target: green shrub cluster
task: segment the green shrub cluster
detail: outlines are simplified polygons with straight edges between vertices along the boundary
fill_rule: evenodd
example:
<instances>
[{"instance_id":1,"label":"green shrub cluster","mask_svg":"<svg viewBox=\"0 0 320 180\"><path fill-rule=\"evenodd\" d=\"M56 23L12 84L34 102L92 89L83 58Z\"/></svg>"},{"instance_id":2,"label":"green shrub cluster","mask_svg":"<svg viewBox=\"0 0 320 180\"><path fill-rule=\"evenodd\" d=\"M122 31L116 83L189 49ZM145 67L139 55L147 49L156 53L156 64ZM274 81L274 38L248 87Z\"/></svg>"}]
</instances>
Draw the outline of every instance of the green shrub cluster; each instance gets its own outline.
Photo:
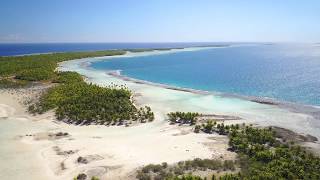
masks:
<instances>
[{"instance_id":1,"label":"green shrub cluster","mask_svg":"<svg viewBox=\"0 0 320 180\"><path fill-rule=\"evenodd\" d=\"M241 179L249 178L247 179L320 179L320 158L307 151L302 147L298 145L284 144L276 140L275 135L271 128L261 129L248 126L244 126L246 127L240 130L234 130L229 133L230 141L229 143L231 148L239 154L242 166L242 172L237 176Z\"/></svg>"},{"instance_id":2,"label":"green shrub cluster","mask_svg":"<svg viewBox=\"0 0 320 180\"><path fill-rule=\"evenodd\" d=\"M197 118L197 117L201 115L200 114L195 112L171 112L167 114L168 117L171 123L175 123L188 124L192 125L196 124Z\"/></svg>"},{"instance_id":3,"label":"green shrub cluster","mask_svg":"<svg viewBox=\"0 0 320 180\"><path fill-rule=\"evenodd\" d=\"M82 81L78 82L74 82L72 79L77 76L74 74L64 73L65 77L59 79L62 81L67 82L50 89L41 96L38 102L29 106L29 111L33 113L43 113L54 108L58 119L69 123L84 124L89 124L93 123L100 124L120 123L121 124L126 120L131 120L143 122L151 121L155 118L149 107L137 109L132 103L130 99L131 97L131 92L123 86L117 87L116 86L105 88L92 84L88 84Z\"/></svg>"},{"instance_id":4,"label":"green shrub cluster","mask_svg":"<svg viewBox=\"0 0 320 180\"><path fill-rule=\"evenodd\" d=\"M201 180L203 179L199 176L189 175L184 175L182 176L177 176L170 178L166 179L169 180Z\"/></svg>"},{"instance_id":5,"label":"green shrub cluster","mask_svg":"<svg viewBox=\"0 0 320 180\"><path fill-rule=\"evenodd\" d=\"M85 175L87 174L82 173L78 174L75 178L74 176L73 180L84 180L89 179L87 177L89 176ZM95 176L93 176L92 175L91 180L99 180L101 179Z\"/></svg>"},{"instance_id":6,"label":"green shrub cluster","mask_svg":"<svg viewBox=\"0 0 320 180\"><path fill-rule=\"evenodd\" d=\"M173 179L186 178L193 177L191 176L183 176L186 172L190 172L198 170L203 171L210 170L225 171L229 170L234 171L235 169L235 162L233 161L228 160L222 161L223 160L205 159L201 159L197 158L193 160L183 161L181 161L174 165L170 166L167 165L167 163L157 164L150 164L145 166L140 170L138 171L137 178L140 180L144 180L155 179L159 180L166 179Z\"/></svg>"},{"instance_id":7,"label":"green shrub cluster","mask_svg":"<svg viewBox=\"0 0 320 180\"><path fill-rule=\"evenodd\" d=\"M83 80L83 78L79 73L75 72L71 72L68 71L64 72L58 72L57 74L58 76L54 78L52 82L55 83L73 83L82 82Z\"/></svg>"},{"instance_id":8,"label":"green shrub cluster","mask_svg":"<svg viewBox=\"0 0 320 180\"><path fill-rule=\"evenodd\" d=\"M224 180L249 179L320 179L320 158L307 151L306 149L298 145L284 143L276 138L275 132L270 128L259 128L243 125L242 126L234 125L227 126L222 124L218 124L211 121L201 126L197 124L197 129L209 133L222 133L228 135L229 139L229 150L236 152L238 156L237 164L239 164L241 171L235 174L226 174L218 178ZM214 175L212 179L216 179Z\"/></svg>"},{"instance_id":9,"label":"green shrub cluster","mask_svg":"<svg viewBox=\"0 0 320 180\"><path fill-rule=\"evenodd\" d=\"M240 128L239 124L233 125L224 125L224 123L217 123L216 121L212 120L208 120L207 122L200 125L196 125L194 129L194 132L199 133L201 131L202 131L206 133L217 133L221 135L227 135L230 131L239 129Z\"/></svg>"}]
</instances>

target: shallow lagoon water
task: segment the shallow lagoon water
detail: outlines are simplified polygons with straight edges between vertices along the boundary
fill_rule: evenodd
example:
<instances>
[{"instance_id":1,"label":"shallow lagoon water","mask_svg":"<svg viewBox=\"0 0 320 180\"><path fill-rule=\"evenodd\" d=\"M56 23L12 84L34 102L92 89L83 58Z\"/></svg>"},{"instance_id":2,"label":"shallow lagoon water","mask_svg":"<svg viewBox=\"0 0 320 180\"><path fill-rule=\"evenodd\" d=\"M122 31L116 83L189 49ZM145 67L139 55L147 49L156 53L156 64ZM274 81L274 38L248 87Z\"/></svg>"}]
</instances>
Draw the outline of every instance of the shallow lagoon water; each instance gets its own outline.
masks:
<instances>
[{"instance_id":1,"label":"shallow lagoon water","mask_svg":"<svg viewBox=\"0 0 320 180\"><path fill-rule=\"evenodd\" d=\"M315 118L312 114L304 113L300 111L295 111L277 106L257 103L245 99L221 95L214 93L202 94L175 90L153 85L137 83L129 80L129 81L109 75L105 70L98 70L87 65L109 59L113 61L122 61L122 58L142 57L160 53L158 52L146 53L132 53L122 56L99 58L92 58L70 61L62 63L58 70L67 71L75 71L87 77L87 81L103 86L107 86L112 84L125 85L135 93L138 105L146 105L150 106L157 116L163 116L167 113L173 111L189 111L212 114L216 114L237 116L241 117L243 122L256 124L263 126L273 125L291 129L297 132L314 135L320 139L320 128L319 119ZM166 53L176 53L174 51ZM160 52L161 54L165 54L164 52Z\"/></svg>"},{"instance_id":2,"label":"shallow lagoon water","mask_svg":"<svg viewBox=\"0 0 320 180\"><path fill-rule=\"evenodd\" d=\"M222 96L215 94L201 94L179 91L146 84L138 84L130 81L126 81L109 75L103 70L97 70L84 65L105 59L103 58L90 58L65 62L61 64L60 70L65 70L76 71L86 76L88 81L104 86L110 85L112 82L118 84L125 84L135 93L137 101L140 105L150 105L157 117L164 116L165 113L176 110L187 111L195 111L209 113L235 115L239 116L249 123L256 123L260 125L275 125L291 129L300 132L313 135L320 138L320 128L317 120L307 114L292 112L288 110L273 106L256 103L242 99ZM0 117L0 130L1 134L0 138L1 146L0 145L1 158L0 179L24 179L28 177L31 179L67 179L65 178L53 176L53 174L47 166L48 162L43 160L43 150L51 147L50 142L46 141L30 145L25 141L21 142L20 138L26 134L50 131L55 131L58 127L47 118L43 121L33 121L26 116L20 116L18 115L6 118L7 114L13 114L14 110L1 109L1 102L0 104L0 111L5 117ZM107 131L103 128L90 126L90 129L86 127L71 126L63 124L62 131L71 131L71 134L76 135L79 133L78 129L83 129L83 134L103 134L112 131L112 128ZM163 120L154 122L154 129L144 125L130 128L125 131L118 131L118 129L114 129L114 137L125 136L129 136L124 132L134 131L134 128L139 128L139 132L144 136L151 131L161 131L155 127L167 121ZM152 55L152 53L133 54L125 55L125 57ZM196 141L192 139L188 139L191 143ZM111 57L114 58L121 58L124 56ZM93 141L90 136L88 140ZM200 149L197 153L204 151ZM73 176L77 172L72 172ZM116 141L116 138L110 138ZM80 132L81 140L84 136L82 137ZM73 142L72 140L67 146ZM144 148L142 152L144 154Z\"/></svg>"},{"instance_id":3,"label":"shallow lagoon water","mask_svg":"<svg viewBox=\"0 0 320 180\"><path fill-rule=\"evenodd\" d=\"M259 44L253 45L238 45L221 48L211 48L195 51L186 51L164 54L156 54L147 56L125 57L103 61L92 62L91 67L98 70L121 70L121 74L132 78L179 87L248 96L263 97L273 98L278 100L311 105L320 105L320 47L312 44L277 44L273 45Z\"/></svg>"}]
</instances>

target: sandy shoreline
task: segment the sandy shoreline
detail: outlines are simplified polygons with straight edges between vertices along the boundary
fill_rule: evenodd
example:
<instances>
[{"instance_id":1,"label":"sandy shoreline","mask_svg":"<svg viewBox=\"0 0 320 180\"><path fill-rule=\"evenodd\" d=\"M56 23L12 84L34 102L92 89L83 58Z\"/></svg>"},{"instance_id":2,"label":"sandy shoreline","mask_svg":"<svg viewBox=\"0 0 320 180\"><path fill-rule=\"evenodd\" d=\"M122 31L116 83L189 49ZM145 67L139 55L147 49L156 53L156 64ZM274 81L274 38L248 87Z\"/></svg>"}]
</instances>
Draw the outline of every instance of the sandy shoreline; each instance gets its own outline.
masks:
<instances>
[{"instance_id":1,"label":"sandy shoreline","mask_svg":"<svg viewBox=\"0 0 320 180\"><path fill-rule=\"evenodd\" d=\"M309 113L303 113L299 111L292 111L277 105L259 103L233 97L227 97L209 93L199 93L170 88L166 88L146 83L141 83L124 79L108 73L91 69L88 65L93 61L107 59L103 58L90 58L60 63L59 71L75 71L85 76L87 81L106 87L112 83L126 86L133 91L135 103L139 106L149 105L155 114L155 121L151 123L141 124L132 127L114 126L109 127L96 125L84 126L71 125L56 121L53 111L37 116L33 116L25 112L26 107L22 103L37 95L45 87L39 86L18 90L0 90L0 154L0 161L12 164L2 163L0 167L0 179L22 179L26 177L37 180L47 179L51 180L66 179L71 179L78 174L84 172L90 176L95 175L105 179L135 179L135 170L145 164L166 162L171 163L196 158L234 159L237 154L227 151L228 143L227 137L214 134L194 134L191 126L178 126L170 125L166 120L165 114L172 111L190 111L213 115L217 117L237 117L242 118L224 122L227 123L251 123L261 126L277 126L287 128L299 133L312 135L320 139L320 129L319 120ZM129 53L124 56L141 56L154 54L154 51L144 53ZM320 143L309 142L305 145L320 149ZM77 162L79 157L87 159L88 163ZM118 58L123 56L106 57L108 58ZM156 53L169 53L161 51ZM171 53L183 50L176 50Z\"/></svg>"},{"instance_id":2,"label":"sandy shoreline","mask_svg":"<svg viewBox=\"0 0 320 180\"><path fill-rule=\"evenodd\" d=\"M180 126L170 125L164 118L163 108L154 109L156 120L152 123L140 124L132 127L116 126L109 127L96 125L84 126L78 126L66 124L62 122L56 121L53 112L49 112L42 115L33 116L24 111L26 107L23 102L31 96L35 96L42 90L41 86L36 88L22 89L17 91L9 90L0 90L0 125L1 141L0 152L1 152L0 161L10 160L10 163L19 164L13 168L6 163L0 165L0 175L1 179L19 179L27 177L34 180L47 179L51 180L66 179L71 179L79 173L85 173L90 176L94 175L102 178L100 179L135 179L135 170L145 164L166 162L170 164L183 160L198 158L234 159L237 154L227 151L228 143L227 137L214 134L196 134L192 132L192 127L188 126ZM318 149L320 148L318 143L307 142L304 145ZM89 163L78 163L79 156L87 159ZM140 98L144 96L136 96L139 105L144 103ZM237 122L239 121L225 121L226 123Z\"/></svg>"},{"instance_id":3,"label":"sandy shoreline","mask_svg":"<svg viewBox=\"0 0 320 180\"><path fill-rule=\"evenodd\" d=\"M19 163L21 167L17 169L6 168L7 164L0 165L0 175L1 179L21 179L26 173L31 172L26 177L33 179L71 179L76 175L83 172L89 175L96 175L104 179L135 179L135 169L149 163L163 163L161 162L173 163L198 157L203 158L234 159L235 155L234 153L227 151L227 137L218 135L196 134L192 132L192 127L188 126L173 126L163 119L163 115L159 112L155 112L155 121L151 123L141 124L133 127L113 126L109 127L92 125L88 126L79 126L69 125L55 120L53 112L46 113L39 116L32 116L25 112L25 107L22 103L27 94L36 93L36 89L25 89L18 92L3 90L0 91L0 118L1 134L3 139L1 146L6 146L6 149L0 149L1 154L0 158L2 162L8 156L14 156L16 150L24 157L16 156L10 160L13 163ZM90 160L86 165L76 161L80 156ZM59 132L67 133L67 136L57 136ZM27 167L31 163L36 164L35 166ZM18 145L19 149L15 149ZM27 156L31 158L23 158Z\"/></svg>"},{"instance_id":4,"label":"sandy shoreline","mask_svg":"<svg viewBox=\"0 0 320 180\"><path fill-rule=\"evenodd\" d=\"M152 86L156 86L162 88L171 89L171 90L188 92L196 94L209 95L211 94L216 96L220 96L228 98L235 98L239 99L267 105L278 106L279 108L286 109L293 112L298 113L307 114L311 116L320 121L320 106L310 105L278 100L273 98L267 97L262 97L239 95L227 93L208 91L195 89L187 88L172 86L164 84L151 82L133 78L126 76L121 74L121 70L111 70L106 72L107 74L121 80L126 81L132 82L138 84L144 84ZM127 52L126 54L106 57L88 58L87 59L75 60L80 62L80 68L91 70L95 70L90 67L92 62L104 60L109 59L115 59L125 57L134 57L145 56L166 54L183 52L186 51L196 51L209 49L216 48L227 48L231 46L230 46L212 47L194 47L178 49L173 49L162 51L156 51L158 50L143 52ZM63 66L64 62L59 64ZM61 68L63 69L64 67L59 67ZM233 46L237 45L232 45Z\"/></svg>"},{"instance_id":5,"label":"sandy shoreline","mask_svg":"<svg viewBox=\"0 0 320 180\"><path fill-rule=\"evenodd\" d=\"M157 51L150 52L128 53L123 55L108 57L91 58L76 60L60 63L58 70L65 71L75 71L85 76L88 82L95 83L102 86L110 85L110 83L125 85L135 93L143 95L142 100L147 105L157 104L152 107L156 109L159 107L168 105L177 110L186 111L197 111L210 114L220 114L238 116L246 120L246 122L267 126L273 125L290 129L299 133L310 134L320 138L320 111L319 107L302 105L293 103L281 102L271 99L252 97L245 97L219 93L215 93L183 88L173 87L165 85L138 80L123 76L117 71L106 72L94 69L89 66L91 62L112 59L117 59L123 57L130 57L154 55L166 53L177 53L183 51L193 51L202 50L202 48L188 48L190 49L174 50L157 52ZM167 112L165 107L158 109L164 113ZM215 47L218 48L226 48L224 47Z\"/></svg>"}]
</instances>

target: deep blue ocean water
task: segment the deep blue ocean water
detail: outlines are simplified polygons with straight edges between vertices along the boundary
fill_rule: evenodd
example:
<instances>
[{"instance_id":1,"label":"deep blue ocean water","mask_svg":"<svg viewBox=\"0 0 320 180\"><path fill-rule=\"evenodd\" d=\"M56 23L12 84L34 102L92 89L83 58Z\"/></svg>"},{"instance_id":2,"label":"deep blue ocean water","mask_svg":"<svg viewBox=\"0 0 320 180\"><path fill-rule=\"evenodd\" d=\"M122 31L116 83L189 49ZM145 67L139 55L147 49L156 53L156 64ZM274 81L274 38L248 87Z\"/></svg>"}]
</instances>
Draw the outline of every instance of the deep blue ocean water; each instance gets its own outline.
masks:
<instances>
[{"instance_id":1,"label":"deep blue ocean water","mask_svg":"<svg viewBox=\"0 0 320 180\"><path fill-rule=\"evenodd\" d=\"M23 43L25 44L17 43L11 43L1 44L0 42L0 56L24 55L25 54L45 53L54 52L82 51L106 50L111 49L139 48L153 48L182 47L186 47L203 45L222 44L226 43Z\"/></svg>"},{"instance_id":2,"label":"deep blue ocean water","mask_svg":"<svg viewBox=\"0 0 320 180\"><path fill-rule=\"evenodd\" d=\"M275 44L271 45L263 44L257 45L240 45L223 48L210 49L195 51L137 57L128 57L96 62L92 64L92 67L100 70L122 70L122 74L133 78L180 87L249 96L254 96L274 98L278 100L313 105L320 105L320 45L312 44Z\"/></svg>"}]
</instances>

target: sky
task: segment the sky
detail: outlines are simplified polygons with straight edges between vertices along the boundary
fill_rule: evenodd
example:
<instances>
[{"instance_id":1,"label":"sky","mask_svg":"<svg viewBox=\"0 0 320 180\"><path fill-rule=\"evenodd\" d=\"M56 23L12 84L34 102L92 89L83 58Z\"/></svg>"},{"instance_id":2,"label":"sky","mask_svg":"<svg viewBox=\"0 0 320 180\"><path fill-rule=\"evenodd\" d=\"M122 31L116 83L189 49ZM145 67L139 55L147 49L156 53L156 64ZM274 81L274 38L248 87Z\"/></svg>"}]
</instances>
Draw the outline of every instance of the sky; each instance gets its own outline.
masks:
<instances>
[{"instance_id":1,"label":"sky","mask_svg":"<svg viewBox=\"0 0 320 180\"><path fill-rule=\"evenodd\" d=\"M15 42L320 42L320 0L0 0L0 43Z\"/></svg>"}]
</instances>

